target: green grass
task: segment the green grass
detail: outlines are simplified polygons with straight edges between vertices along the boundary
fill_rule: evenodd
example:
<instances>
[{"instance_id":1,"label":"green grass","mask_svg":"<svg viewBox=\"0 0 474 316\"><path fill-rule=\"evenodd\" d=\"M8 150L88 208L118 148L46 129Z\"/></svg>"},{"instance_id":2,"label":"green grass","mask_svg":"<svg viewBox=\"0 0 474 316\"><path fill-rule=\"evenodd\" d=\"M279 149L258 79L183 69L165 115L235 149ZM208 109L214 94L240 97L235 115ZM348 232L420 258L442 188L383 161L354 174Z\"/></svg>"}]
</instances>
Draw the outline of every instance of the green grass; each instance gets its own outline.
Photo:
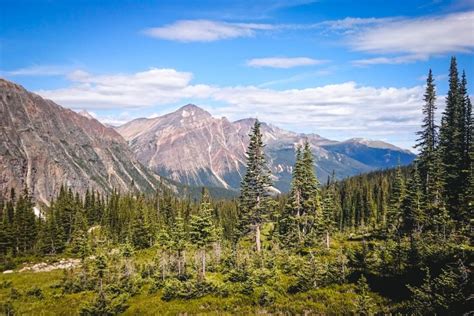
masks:
<instances>
[{"instance_id":1,"label":"green grass","mask_svg":"<svg viewBox=\"0 0 474 316\"><path fill-rule=\"evenodd\" d=\"M176 315L186 313L193 315L203 314L208 315L241 315L270 313L275 314L303 314L309 310L313 314L350 314L355 311L355 284L331 285L296 294L287 294L287 288L295 282L295 277L287 274L277 268L272 276L261 285L255 285L253 294L245 295L240 292L242 284L227 281L222 273L208 271L206 281L231 290L229 296L211 294L195 299L173 299L169 301L162 300L163 289L150 293L152 282L149 278L140 290L138 294L129 298L127 302L128 307L125 311L124 315ZM17 315L78 315L82 306L94 297L95 293L89 291L73 294L63 294L62 289L58 287L64 275L62 270L34 273L30 272L5 274L0 274L0 303L8 302L12 304ZM361 243L345 240L336 235L333 240L330 251L320 248L314 254L323 259L338 255L341 247L350 248L356 248ZM157 254L157 249L151 248L134 252L133 260L136 266L152 262ZM374 303L378 306L377 310L383 311L389 302L375 293L371 293ZM44 298L37 298L26 293L36 287L40 288ZM259 300L264 292L269 293L272 302L263 306ZM242 246L249 248L253 245L253 240L242 240ZM283 263L295 259L289 257L276 259L279 265ZM12 298L11 293L13 288L20 293L20 298ZM188 259L194 257L194 252L190 250L187 254ZM195 274L194 268L188 265L189 273ZM264 227L263 239L266 238L265 231L268 227ZM265 269L261 271L257 269L255 273L264 273ZM53 260L58 258L49 258Z\"/></svg>"},{"instance_id":2,"label":"green grass","mask_svg":"<svg viewBox=\"0 0 474 316\"><path fill-rule=\"evenodd\" d=\"M61 289L53 288L61 280L63 273L60 269L49 272L29 273L31 272L4 274L0 274L0 284L10 281L12 285L5 288L0 288L0 302L4 303L8 302L12 303L16 314L21 315L77 315L79 309L82 304L92 296L92 293L83 292L83 293L63 295ZM41 288L45 299L28 296L27 291L35 287ZM18 290L21 296L17 299L12 299L10 294L13 288Z\"/></svg>"},{"instance_id":3,"label":"green grass","mask_svg":"<svg viewBox=\"0 0 474 316\"><path fill-rule=\"evenodd\" d=\"M182 313L216 315L271 313L303 313L308 310L318 314L332 312L339 314L345 314L353 311L355 295L353 289L353 285L336 285L293 295L288 295L284 293L277 293L274 303L266 307L259 306L256 298L263 288L256 289L255 295L247 296L238 293L228 297L220 297L208 295L198 299L184 300L177 299L166 302L161 299L162 290L152 294L148 292L150 286L146 284L141 290L139 294L129 299L127 303L129 307L123 315L176 315ZM93 293L85 292L74 294L62 294L61 289L55 287L64 275L61 269L49 272L33 273L16 273L0 275L0 283L11 281L11 285L0 289L0 302L11 302L17 314L22 315L77 315L82 305L93 297ZM44 294L44 300L26 295L27 291L38 286ZM208 281L222 283L222 274L208 273ZM13 300L10 295L13 287L20 292L21 297ZM283 284L289 282L281 275L277 280ZM384 304L382 299L374 295L375 301L379 304Z\"/></svg>"}]
</instances>

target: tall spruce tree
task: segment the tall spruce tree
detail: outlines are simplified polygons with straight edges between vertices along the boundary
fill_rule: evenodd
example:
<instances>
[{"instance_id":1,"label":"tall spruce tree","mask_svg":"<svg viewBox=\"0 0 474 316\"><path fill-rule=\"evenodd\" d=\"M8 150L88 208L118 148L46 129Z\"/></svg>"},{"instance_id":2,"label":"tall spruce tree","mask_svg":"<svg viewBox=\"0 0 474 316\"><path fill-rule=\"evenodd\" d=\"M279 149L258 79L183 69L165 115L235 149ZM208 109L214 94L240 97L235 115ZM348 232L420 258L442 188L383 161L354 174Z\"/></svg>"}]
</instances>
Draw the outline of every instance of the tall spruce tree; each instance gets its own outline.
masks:
<instances>
[{"instance_id":1,"label":"tall spruce tree","mask_svg":"<svg viewBox=\"0 0 474 316\"><path fill-rule=\"evenodd\" d=\"M304 148L298 146L296 152L296 158L288 201L285 206L279 222L279 232L283 241L290 245L296 246L296 244L303 245L311 242L320 227L315 227L322 224L322 210L321 195L319 189L319 182L314 171L314 160L309 143L305 141Z\"/></svg>"},{"instance_id":2,"label":"tall spruce tree","mask_svg":"<svg viewBox=\"0 0 474 316\"><path fill-rule=\"evenodd\" d=\"M434 156L438 141L437 128L435 121L436 102L436 93L433 75L432 76L432 71L430 68L426 83L426 90L424 96L425 103L422 110L424 117L421 131L417 132L418 138L415 148L418 148L420 152L417 159L418 161L418 167L422 181L427 190L431 187L433 179L433 175L432 173L434 169L432 165L434 162Z\"/></svg>"},{"instance_id":3,"label":"tall spruce tree","mask_svg":"<svg viewBox=\"0 0 474 316\"><path fill-rule=\"evenodd\" d=\"M390 232L394 232L398 233L401 227L403 220L402 211L401 209L402 203L405 198L405 180L402 173L400 165L396 169L395 176L392 187L389 205L389 210L388 214L387 227Z\"/></svg>"},{"instance_id":4,"label":"tall spruce tree","mask_svg":"<svg viewBox=\"0 0 474 316\"><path fill-rule=\"evenodd\" d=\"M423 116L422 130L416 133L419 137L415 146L420 152L417 160L417 164L422 184L422 188L424 196L424 206L426 210L427 219L429 219L430 224L436 225L445 220L445 211L442 193L444 188L443 183L443 166L441 160L441 152L439 146L439 142L438 127L435 122L436 100L436 90L431 69L428 74L424 99L425 103L422 110Z\"/></svg>"},{"instance_id":5,"label":"tall spruce tree","mask_svg":"<svg viewBox=\"0 0 474 316\"><path fill-rule=\"evenodd\" d=\"M316 175L314 165L314 159L310 144L306 141L305 141L302 152L302 184L301 182L302 190L302 203L304 212L301 217L301 225L303 233L306 237L306 242L312 243L317 235L321 234L322 212L322 198L320 190L320 183Z\"/></svg>"},{"instance_id":6,"label":"tall spruce tree","mask_svg":"<svg viewBox=\"0 0 474 316\"><path fill-rule=\"evenodd\" d=\"M187 233L185 229L184 221L182 217L178 216L175 220L175 227L171 230L170 235L170 248L175 251L177 256L178 276L180 276L186 273L185 268L186 270L185 263L185 253L187 241Z\"/></svg>"},{"instance_id":7,"label":"tall spruce tree","mask_svg":"<svg viewBox=\"0 0 474 316\"><path fill-rule=\"evenodd\" d=\"M255 235L256 252L261 253L261 239L260 237L262 224L266 221L270 212L269 193L271 186L270 172L266 162L260 122L257 119L249 135L250 139L249 145L247 151L247 166L246 173L241 183L240 206L239 233L244 235L253 229Z\"/></svg>"},{"instance_id":8,"label":"tall spruce tree","mask_svg":"<svg viewBox=\"0 0 474 316\"><path fill-rule=\"evenodd\" d=\"M335 186L334 179L332 178L329 183L325 193L325 197L324 197L322 210L321 225L324 231L325 241L325 245L328 250L330 247L330 236L334 229L336 224L335 219L336 210L335 195L335 191L336 187Z\"/></svg>"},{"instance_id":9,"label":"tall spruce tree","mask_svg":"<svg viewBox=\"0 0 474 316\"><path fill-rule=\"evenodd\" d=\"M289 245L294 245L303 241L303 238L299 221L301 216L303 206L302 195L302 187L303 175L301 146L297 146L295 164L293 168L291 187L288 200L279 219L279 234L283 242Z\"/></svg>"},{"instance_id":10,"label":"tall spruce tree","mask_svg":"<svg viewBox=\"0 0 474 316\"><path fill-rule=\"evenodd\" d=\"M199 274L199 278L204 281L206 273L206 251L209 246L212 242L216 241L217 233L216 228L212 220L212 209L210 204L207 198L203 196L203 200L200 207L199 214L193 215L190 222L190 230L189 234L191 243L195 245L198 249L201 261L201 269Z\"/></svg>"},{"instance_id":11,"label":"tall spruce tree","mask_svg":"<svg viewBox=\"0 0 474 316\"><path fill-rule=\"evenodd\" d=\"M469 122L468 129L469 136L468 139L468 156L470 160L468 170L468 179L467 183L468 185L467 196L468 214L474 214L474 145L472 142L474 139L474 122L473 118L471 101L468 99L468 108L467 113Z\"/></svg>"},{"instance_id":12,"label":"tall spruce tree","mask_svg":"<svg viewBox=\"0 0 474 316\"><path fill-rule=\"evenodd\" d=\"M416 163L414 168L413 168L411 177L407 180L407 187L406 194L403 201L401 206L402 212L404 218L403 222L404 232L409 233L409 234L416 231L421 233L423 226L426 221L424 210L422 187L421 181L418 169Z\"/></svg>"},{"instance_id":13,"label":"tall spruce tree","mask_svg":"<svg viewBox=\"0 0 474 316\"><path fill-rule=\"evenodd\" d=\"M36 221L36 217L33 210L33 204L27 188L25 188L23 192L18 199L15 209L14 221L15 233L15 243L17 252L25 253L32 249L34 245L36 238L37 232Z\"/></svg>"},{"instance_id":14,"label":"tall spruce tree","mask_svg":"<svg viewBox=\"0 0 474 316\"><path fill-rule=\"evenodd\" d=\"M452 217L458 220L463 219L462 195L463 191L466 187L463 181L463 175L462 168L463 168L465 119L461 91L461 86L458 74L456 58L452 56L449 74L449 88L446 100L446 105L441 122L440 133L440 141L441 159L443 166L444 192L447 204L448 210Z\"/></svg>"},{"instance_id":15,"label":"tall spruce tree","mask_svg":"<svg viewBox=\"0 0 474 316\"><path fill-rule=\"evenodd\" d=\"M463 147L461 173L461 182L463 186L461 194L461 198L462 202L460 206L461 208L460 212L462 219L466 220L471 217L469 213L473 209L469 209L469 205L471 197L470 194L471 190L470 185L470 177L472 161L470 153L472 145L472 124L473 120L472 115L472 106L467 87L467 80L465 71L463 71L460 84L459 90L461 107L463 119L459 127L463 134Z\"/></svg>"}]
</instances>

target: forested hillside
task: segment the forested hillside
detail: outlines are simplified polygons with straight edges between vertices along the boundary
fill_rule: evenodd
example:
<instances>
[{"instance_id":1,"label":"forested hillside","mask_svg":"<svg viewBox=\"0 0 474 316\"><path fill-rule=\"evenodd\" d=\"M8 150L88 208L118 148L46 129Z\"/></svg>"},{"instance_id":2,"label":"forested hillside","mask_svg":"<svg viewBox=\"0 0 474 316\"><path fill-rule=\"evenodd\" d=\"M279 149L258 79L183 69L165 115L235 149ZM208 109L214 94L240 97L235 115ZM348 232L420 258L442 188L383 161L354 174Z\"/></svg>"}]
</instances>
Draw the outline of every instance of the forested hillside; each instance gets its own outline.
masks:
<instances>
[{"instance_id":1,"label":"forested hillside","mask_svg":"<svg viewBox=\"0 0 474 316\"><path fill-rule=\"evenodd\" d=\"M412 166L373 172L337 182L333 177L318 179L313 167L313 155L309 143L297 148L290 193L276 196L265 155L260 124L257 120L251 131L247 152L246 173L242 180L239 199L213 201L204 188L200 201L164 191L149 196L139 192L121 193L117 191L106 196L90 190L82 196L64 186L46 211L36 215L27 187L23 192L12 192L0 201L0 270L11 270L0 276L0 311L6 314L79 314L84 315L210 313L248 314L258 312L301 314L361 314L390 313L458 315L468 312L473 304L469 300L473 286L472 212L474 205L474 166L472 105L468 94L465 74L459 75L454 57L450 66L449 91L439 127L436 123L436 92L433 74L429 71L422 111L424 117L417 144L419 156ZM23 268L39 262L53 263L63 258L78 258L78 262L64 271L18 272Z\"/></svg>"}]
</instances>

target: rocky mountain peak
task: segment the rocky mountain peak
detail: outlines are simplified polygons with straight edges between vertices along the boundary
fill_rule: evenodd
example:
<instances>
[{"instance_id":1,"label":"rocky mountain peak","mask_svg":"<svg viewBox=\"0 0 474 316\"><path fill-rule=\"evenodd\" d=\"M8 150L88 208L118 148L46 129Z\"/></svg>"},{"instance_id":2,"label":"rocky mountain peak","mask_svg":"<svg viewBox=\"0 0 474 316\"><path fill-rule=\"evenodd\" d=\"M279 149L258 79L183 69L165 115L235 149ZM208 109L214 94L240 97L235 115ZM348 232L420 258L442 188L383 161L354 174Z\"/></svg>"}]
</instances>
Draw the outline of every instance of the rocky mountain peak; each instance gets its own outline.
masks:
<instances>
[{"instance_id":1,"label":"rocky mountain peak","mask_svg":"<svg viewBox=\"0 0 474 316\"><path fill-rule=\"evenodd\" d=\"M20 192L26 185L36 201L46 203L59 192L61 185L65 185L82 194L88 189L97 190L103 193L111 192L115 189L125 192L132 189L132 182L136 190L155 191L159 185L159 179L140 164L131 152L122 136L113 129L104 126L89 115L79 114L69 109L64 108L50 100L46 100L14 83L0 79L0 196L13 188Z\"/></svg>"},{"instance_id":2,"label":"rocky mountain peak","mask_svg":"<svg viewBox=\"0 0 474 316\"><path fill-rule=\"evenodd\" d=\"M343 143L357 144L364 145L371 148L389 149L403 151L407 151L396 146L379 140L374 140L365 138L355 137L357 138L352 138L345 141Z\"/></svg>"},{"instance_id":3,"label":"rocky mountain peak","mask_svg":"<svg viewBox=\"0 0 474 316\"><path fill-rule=\"evenodd\" d=\"M176 111L173 113L180 114L182 118L194 117L213 117L210 113L203 109L193 104L187 104Z\"/></svg>"},{"instance_id":4,"label":"rocky mountain peak","mask_svg":"<svg viewBox=\"0 0 474 316\"><path fill-rule=\"evenodd\" d=\"M77 113L80 115L89 119L96 119L87 111L85 110L81 110Z\"/></svg>"}]
</instances>

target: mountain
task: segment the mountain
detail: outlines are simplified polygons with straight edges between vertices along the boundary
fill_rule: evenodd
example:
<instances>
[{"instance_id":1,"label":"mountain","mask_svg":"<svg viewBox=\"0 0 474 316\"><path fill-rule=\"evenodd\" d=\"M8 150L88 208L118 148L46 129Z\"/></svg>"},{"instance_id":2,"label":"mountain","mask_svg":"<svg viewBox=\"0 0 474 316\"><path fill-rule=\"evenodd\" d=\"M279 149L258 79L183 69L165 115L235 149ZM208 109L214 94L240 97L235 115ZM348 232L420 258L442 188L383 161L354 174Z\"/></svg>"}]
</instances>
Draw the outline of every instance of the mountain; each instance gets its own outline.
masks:
<instances>
[{"instance_id":1,"label":"mountain","mask_svg":"<svg viewBox=\"0 0 474 316\"><path fill-rule=\"evenodd\" d=\"M241 177L245 170L245 152L248 142L248 135L256 119L249 118L231 122L225 118L215 118L208 112L191 103L174 112L151 119L142 118L131 121L117 128L118 132L126 139L139 161L160 175L190 186L211 186L237 190L240 184ZM354 139L343 142L332 141L316 134L302 134L284 130L273 125L262 123L262 132L269 164L274 177L275 187L281 191L287 191L290 187L292 168L294 162L295 147L306 140L311 144L315 159L315 167L319 178L324 182L334 169L338 179L376 169L396 166L399 156L401 164L409 164L416 156L408 151L383 142Z\"/></svg>"},{"instance_id":2,"label":"mountain","mask_svg":"<svg viewBox=\"0 0 474 316\"><path fill-rule=\"evenodd\" d=\"M231 189L239 186L241 174L245 160L245 150L246 146L244 139L236 130L233 124L224 118L220 119L213 118L211 114L194 105L186 105L175 112L159 117L151 119L136 119L116 129L128 141L131 148L135 153L138 160L157 173L178 182L194 186L213 186Z\"/></svg>"},{"instance_id":3,"label":"mountain","mask_svg":"<svg viewBox=\"0 0 474 316\"><path fill-rule=\"evenodd\" d=\"M369 140L361 138L354 138L338 143L325 145L324 148L334 152L340 153L359 161L363 161L364 163L377 168L385 168L388 166L396 166L399 161L401 165L407 165L413 161L413 155L410 151L401 149L391 144L380 141Z\"/></svg>"},{"instance_id":4,"label":"mountain","mask_svg":"<svg viewBox=\"0 0 474 316\"><path fill-rule=\"evenodd\" d=\"M147 191L156 189L159 185L159 178L140 164L134 156L123 137L112 128L103 125L87 113L75 113L37 95L29 92L19 85L0 79L0 193L4 194L12 187L19 191L26 185L37 200L47 203L58 191L63 183L82 194L89 188L110 193L114 188L124 191L132 189Z\"/></svg>"}]
</instances>

